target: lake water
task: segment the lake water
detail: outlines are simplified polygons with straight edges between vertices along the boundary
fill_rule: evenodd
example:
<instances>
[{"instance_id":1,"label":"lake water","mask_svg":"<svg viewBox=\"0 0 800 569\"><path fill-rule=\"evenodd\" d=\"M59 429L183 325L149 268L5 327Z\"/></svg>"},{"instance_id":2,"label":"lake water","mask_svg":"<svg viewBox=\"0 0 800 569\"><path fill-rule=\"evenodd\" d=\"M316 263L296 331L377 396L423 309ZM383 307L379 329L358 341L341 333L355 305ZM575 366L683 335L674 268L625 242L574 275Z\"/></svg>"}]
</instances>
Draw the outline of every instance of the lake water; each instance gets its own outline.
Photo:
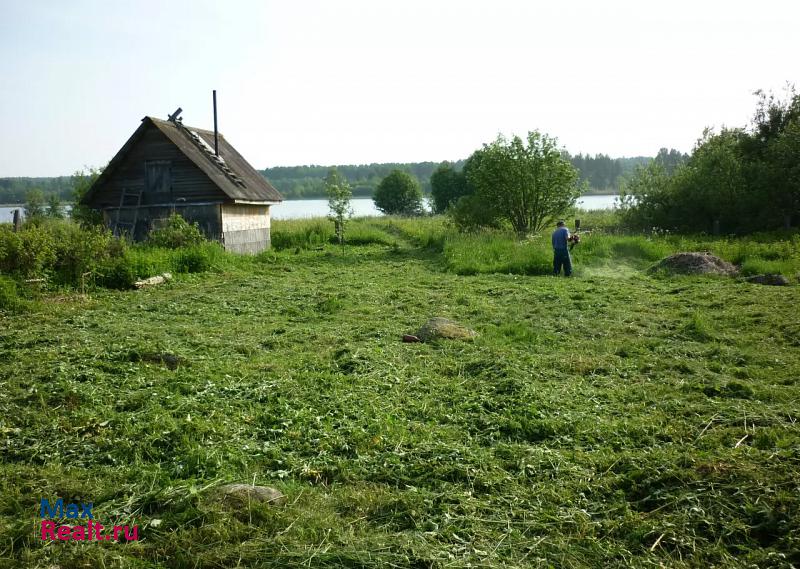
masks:
<instances>
[{"instance_id":1,"label":"lake water","mask_svg":"<svg viewBox=\"0 0 800 569\"><path fill-rule=\"evenodd\" d=\"M288 200L271 208L272 219L288 219L318 217L325 217L328 213L328 203L326 199L309 199L305 200ZM579 198L577 204L578 208L586 210L607 209L613 209L616 203L617 195L587 195ZM355 216L379 216L383 214L376 209L372 198L357 198L350 200Z\"/></svg>"},{"instance_id":2,"label":"lake water","mask_svg":"<svg viewBox=\"0 0 800 569\"><path fill-rule=\"evenodd\" d=\"M271 208L272 218L277 219L289 219L315 217L325 217L328 213L327 199L309 199L307 200L288 200ZM617 195L587 195L578 199L577 206L581 209L587 210L600 209L611 209L615 206ZM355 216L377 216L382 215L375 207L371 198L356 198L351 200L351 203ZM14 208L22 210L22 206L0 206L0 223L12 221Z\"/></svg>"}]
</instances>

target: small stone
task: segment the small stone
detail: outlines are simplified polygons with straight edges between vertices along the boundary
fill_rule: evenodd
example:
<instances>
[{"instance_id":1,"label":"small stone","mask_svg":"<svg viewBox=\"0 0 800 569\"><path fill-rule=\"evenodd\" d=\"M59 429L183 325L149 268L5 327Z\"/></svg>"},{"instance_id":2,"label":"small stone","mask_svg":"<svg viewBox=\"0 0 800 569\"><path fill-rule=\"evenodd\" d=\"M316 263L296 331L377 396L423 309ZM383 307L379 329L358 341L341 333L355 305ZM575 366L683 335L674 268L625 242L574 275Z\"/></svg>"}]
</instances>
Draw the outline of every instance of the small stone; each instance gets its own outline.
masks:
<instances>
[{"instance_id":1,"label":"small stone","mask_svg":"<svg viewBox=\"0 0 800 569\"><path fill-rule=\"evenodd\" d=\"M764 274L762 275L756 275L746 278L745 280L750 283L773 286L787 286L790 284L788 279L784 276L780 274Z\"/></svg>"},{"instance_id":2,"label":"small stone","mask_svg":"<svg viewBox=\"0 0 800 569\"><path fill-rule=\"evenodd\" d=\"M453 321L445 318L435 317L428 320L419 330L416 335L420 341L427 342L439 339L466 340L474 338L477 334L475 331L468 329Z\"/></svg>"},{"instance_id":3,"label":"small stone","mask_svg":"<svg viewBox=\"0 0 800 569\"><path fill-rule=\"evenodd\" d=\"M129 356L129 360L133 362L144 362L156 364L162 364L171 370L175 370L180 366L184 366L188 363L186 359L180 356L171 353L141 352L132 351Z\"/></svg>"},{"instance_id":4,"label":"small stone","mask_svg":"<svg viewBox=\"0 0 800 569\"><path fill-rule=\"evenodd\" d=\"M281 505L286 502L286 498L279 490L266 486L255 486L247 484L234 484L221 485L218 489L222 503L232 507L245 507L253 503L265 503L275 505Z\"/></svg>"}]
</instances>

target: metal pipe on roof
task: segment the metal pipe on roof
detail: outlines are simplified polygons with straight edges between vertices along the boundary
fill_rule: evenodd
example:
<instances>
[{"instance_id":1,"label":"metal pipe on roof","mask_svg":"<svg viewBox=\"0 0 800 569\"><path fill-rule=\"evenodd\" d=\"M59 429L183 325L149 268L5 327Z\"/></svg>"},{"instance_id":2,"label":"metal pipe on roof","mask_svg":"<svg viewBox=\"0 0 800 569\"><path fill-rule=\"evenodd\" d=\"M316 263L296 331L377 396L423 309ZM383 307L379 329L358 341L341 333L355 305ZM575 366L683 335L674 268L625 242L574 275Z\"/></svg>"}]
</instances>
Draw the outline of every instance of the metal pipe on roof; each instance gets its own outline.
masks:
<instances>
[{"instance_id":1,"label":"metal pipe on roof","mask_svg":"<svg viewBox=\"0 0 800 569\"><path fill-rule=\"evenodd\" d=\"M216 90L213 90L213 104L214 126L214 151L216 156L219 156L218 143L218 136L217 113L217 107Z\"/></svg>"}]
</instances>

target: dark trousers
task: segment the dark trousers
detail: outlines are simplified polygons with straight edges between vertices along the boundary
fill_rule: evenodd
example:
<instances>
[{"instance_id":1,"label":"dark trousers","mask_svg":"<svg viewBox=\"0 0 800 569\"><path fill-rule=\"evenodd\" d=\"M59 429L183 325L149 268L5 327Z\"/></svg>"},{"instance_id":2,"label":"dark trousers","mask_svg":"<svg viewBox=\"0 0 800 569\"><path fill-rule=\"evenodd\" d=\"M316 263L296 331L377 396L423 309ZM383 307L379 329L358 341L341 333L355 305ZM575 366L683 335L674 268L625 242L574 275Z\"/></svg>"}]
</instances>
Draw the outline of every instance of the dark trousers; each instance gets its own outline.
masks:
<instances>
[{"instance_id":1,"label":"dark trousers","mask_svg":"<svg viewBox=\"0 0 800 569\"><path fill-rule=\"evenodd\" d=\"M571 276L572 270L572 265L570 255L568 249L554 249L553 268L553 274L557 277L560 273L562 265L564 270L564 275L568 277Z\"/></svg>"}]
</instances>

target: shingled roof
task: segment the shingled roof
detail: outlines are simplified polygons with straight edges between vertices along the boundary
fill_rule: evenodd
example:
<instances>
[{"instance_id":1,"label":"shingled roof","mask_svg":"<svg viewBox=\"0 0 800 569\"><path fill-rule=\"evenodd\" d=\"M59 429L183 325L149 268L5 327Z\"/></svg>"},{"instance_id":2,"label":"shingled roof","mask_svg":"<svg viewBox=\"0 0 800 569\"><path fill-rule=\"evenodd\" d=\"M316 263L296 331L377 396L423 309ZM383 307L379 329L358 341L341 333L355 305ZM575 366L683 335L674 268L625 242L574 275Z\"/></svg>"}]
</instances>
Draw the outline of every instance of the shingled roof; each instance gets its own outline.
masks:
<instances>
[{"instance_id":1,"label":"shingled roof","mask_svg":"<svg viewBox=\"0 0 800 569\"><path fill-rule=\"evenodd\" d=\"M160 131L188 158L225 194L233 201L242 202L281 202L284 198L256 169L247 162L225 138L222 134L218 134L219 158L213 154L214 135L212 131L185 126L179 122L168 121L146 116L139 127L111 161L84 197L83 202L89 202L96 190L100 188L113 171L115 167L133 147L148 127L152 124Z\"/></svg>"}]
</instances>

